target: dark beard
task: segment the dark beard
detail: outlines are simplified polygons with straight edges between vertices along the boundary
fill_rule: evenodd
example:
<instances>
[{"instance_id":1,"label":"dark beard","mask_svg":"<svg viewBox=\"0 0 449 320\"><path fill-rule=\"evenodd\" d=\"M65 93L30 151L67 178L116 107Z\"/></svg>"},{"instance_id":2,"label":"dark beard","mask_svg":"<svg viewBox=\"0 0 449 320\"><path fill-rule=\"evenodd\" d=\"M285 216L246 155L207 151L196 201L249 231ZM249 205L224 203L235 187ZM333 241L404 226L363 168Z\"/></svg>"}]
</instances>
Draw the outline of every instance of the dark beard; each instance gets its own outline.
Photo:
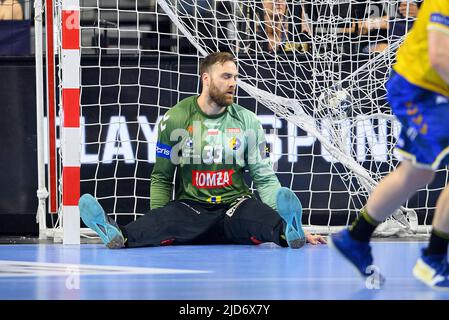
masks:
<instances>
[{"instance_id":1,"label":"dark beard","mask_svg":"<svg viewBox=\"0 0 449 320\"><path fill-rule=\"evenodd\" d=\"M233 103L232 102L234 100L227 97L226 93L221 93L213 83L212 81L210 88L209 89L209 95L212 101L216 103L219 107L226 107Z\"/></svg>"}]
</instances>

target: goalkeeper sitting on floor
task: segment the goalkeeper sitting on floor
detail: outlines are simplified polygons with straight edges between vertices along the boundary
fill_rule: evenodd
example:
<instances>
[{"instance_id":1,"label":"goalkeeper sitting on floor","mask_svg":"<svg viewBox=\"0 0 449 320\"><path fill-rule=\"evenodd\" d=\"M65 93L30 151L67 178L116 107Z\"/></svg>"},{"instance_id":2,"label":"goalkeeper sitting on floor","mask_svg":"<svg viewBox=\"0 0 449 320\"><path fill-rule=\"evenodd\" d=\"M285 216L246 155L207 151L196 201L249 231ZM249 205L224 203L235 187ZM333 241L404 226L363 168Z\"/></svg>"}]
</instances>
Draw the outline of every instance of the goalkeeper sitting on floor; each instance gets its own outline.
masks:
<instances>
[{"instance_id":1,"label":"goalkeeper sitting on floor","mask_svg":"<svg viewBox=\"0 0 449 320\"><path fill-rule=\"evenodd\" d=\"M125 226L118 226L114 220L107 216L99 203L89 194L83 195L79 201L81 217L85 224L98 233L103 242L110 248L198 244L259 244L265 242L273 242L283 247L300 248L308 241L313 244L326 243L322 237L307 234L303 231L301 223L302 208L299 200L291 190L282 188L265 153L265 137L256 115L233 102L236 87L237 67L232 54L219 52L208 55L202 62L200 68L202 91L200 96L192 96L183 100L167 112L159 124L156 151L156 161L151 177L151 210L135 221ZM244 181L244 168L248 169L262 201L255 198ZM172 184L176 168L175 200L171 202Z\"/></svg>"}]
</instances>

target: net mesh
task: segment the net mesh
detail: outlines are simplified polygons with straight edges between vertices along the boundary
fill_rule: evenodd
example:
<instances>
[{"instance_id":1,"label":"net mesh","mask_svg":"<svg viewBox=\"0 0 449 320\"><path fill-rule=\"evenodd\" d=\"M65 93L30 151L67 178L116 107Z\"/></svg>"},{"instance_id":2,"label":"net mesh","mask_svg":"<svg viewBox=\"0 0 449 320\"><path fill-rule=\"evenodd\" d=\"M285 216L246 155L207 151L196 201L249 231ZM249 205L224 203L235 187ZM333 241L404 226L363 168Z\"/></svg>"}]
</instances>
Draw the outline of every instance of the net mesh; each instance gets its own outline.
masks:
<instances>
[{"instance_id":1,"label":"net mesh","mask_svg":"<svg viewBox=\"0 0 449 320\"><path fill-rule=\"evenodd\" d=\"M352 221L379 180L394 168L400 159L393 149L401 127L391 113L386 100L385 84L397 49L414 20L416 2L382 1L311 0L297 1L215 1L211 0L106 1L83 0L81 4L81 55L82 172L81 191L94 194L109 214L134 218L149 209L149 180L155 152L156 124L167 110L183 98L199 92L198 64L202 57L217 50L228 51L235 55L240 75L236 102L256 113L264 126L276 171L281 183L295 191L304 206L305 223L312 231L327 232ZM420 191L377 230L383 235L414 234L430 224L437 197L447 181L447 169L440 169L433 183Z\"/></svg>"}]
</instances>

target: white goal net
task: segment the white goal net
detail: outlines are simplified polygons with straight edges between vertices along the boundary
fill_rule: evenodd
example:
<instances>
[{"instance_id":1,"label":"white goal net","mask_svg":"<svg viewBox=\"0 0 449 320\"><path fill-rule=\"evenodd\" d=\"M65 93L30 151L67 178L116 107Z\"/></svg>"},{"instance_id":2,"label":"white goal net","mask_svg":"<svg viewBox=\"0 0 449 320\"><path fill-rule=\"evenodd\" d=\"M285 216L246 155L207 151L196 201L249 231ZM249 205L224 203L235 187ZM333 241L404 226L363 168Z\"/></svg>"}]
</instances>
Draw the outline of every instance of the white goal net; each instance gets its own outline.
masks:
<instances>
[{"instance_id":1,"label":"white goal net","mask_svg":"<svg viewBox=\"0 0 449 320\"><path fill-rule=\"evenodd\" d=\"M201 58L214 51L229 51L235 55L240 75L236 102L256 113L264 126L271 149L271 156L281 183L295 191L304 206L304 223L310 230L325 233L349 224L355 218L379 179L395 168L399 160L393 149L401 127L391 114L386 98L385 86L397 49L414 20L417 3L412 1L374 0L233 1L203 0L114 1L80 0L81 152L81 193L90 193L99 199L106 211L120 221L134 219L149 209L151 168L155 160L156 124L166 111L184 97L200 93L198 66ZM440 169L433 183L420 191L377 231L382 235L409 235L426 233L434 211L437 197L447 182L447 169Z\"/></svg>"}]
</instances>

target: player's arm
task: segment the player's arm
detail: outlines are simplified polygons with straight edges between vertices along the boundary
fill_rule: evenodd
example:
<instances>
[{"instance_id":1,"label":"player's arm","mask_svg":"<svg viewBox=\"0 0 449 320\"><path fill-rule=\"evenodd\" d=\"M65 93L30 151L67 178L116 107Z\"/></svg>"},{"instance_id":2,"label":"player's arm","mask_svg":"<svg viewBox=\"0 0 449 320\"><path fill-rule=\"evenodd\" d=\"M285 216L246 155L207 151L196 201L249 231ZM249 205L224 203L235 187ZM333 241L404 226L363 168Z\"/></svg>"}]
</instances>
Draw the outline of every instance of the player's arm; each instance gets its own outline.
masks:
<instances>
[{"instance_id":1,"label":"player's arm","mask_svg":"<svg viewBox=\"0 0 449 320\"><path fill-rule=\"evenodd\" d=\"M156 161L151 176L150 199L150 207L153 209L165 206L171 199L172 195L173 180L176 166L171 159L172 149L176 142L174 141L170 141L170 133L174 126L173 121L166 115L160 122L158 126L158 138L156 148Z\"/></svg>"},{"instance_id":2,"label":"player's arm","mask_svg":"<svg viewBox=\"0 0 449 320\"><path fill-rule=\"evenodd\" d=\"M432 14L430 20L428 27L428 38L429 56L430 62L432 66L445 82L449 85L449 15L444 15L439 13L437 14Z\"/></svg>"},{"instance_id":3,"label":"player's arm","mask_svg":"<svg viewBox=\"0 0 449 320\"><path fill-rule=\"evenodd\" d=\"M253 137L248 137L248 157L247 157L249 172L252 179L262 201L263 202L274 209L276 209L276 192L281 186L272 166L269 156L267 153L265 136L263 132L261 124L257 120L257 124L254 125L251 132L253 132Z\"/></svg>"}]
</instances>

